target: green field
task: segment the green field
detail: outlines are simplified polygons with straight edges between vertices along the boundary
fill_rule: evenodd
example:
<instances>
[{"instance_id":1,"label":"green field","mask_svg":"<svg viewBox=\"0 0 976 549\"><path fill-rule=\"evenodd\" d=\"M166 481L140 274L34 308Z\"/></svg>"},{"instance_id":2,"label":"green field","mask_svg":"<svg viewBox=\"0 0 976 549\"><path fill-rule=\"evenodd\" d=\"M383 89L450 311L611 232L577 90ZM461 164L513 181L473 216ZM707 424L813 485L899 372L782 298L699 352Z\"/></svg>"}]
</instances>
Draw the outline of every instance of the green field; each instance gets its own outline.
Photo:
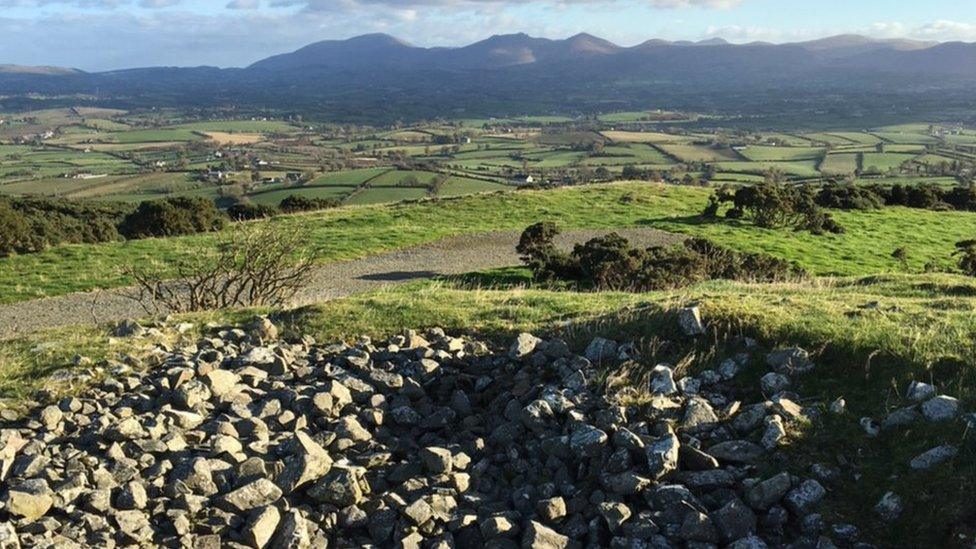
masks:
<instances>
[{"instance_id":1,"label":"green field","mask_svg":"<svg viewBox=\"0 0 976 549\"><path fill-rule=\"evenodd\" d=\"M177 129L161 128L159 129L153 129L135 130L108 134L108 138L113 142L126 144L139 143L168 142L182 142L195 141L204 139L202 136L189 129Z\"/></svg>"},{"instance_id":2,"label":"green field","mask_svg":"<svg viewBox=\"0 0 976 549\"><path fill-rule=\"evenodd\" d=\"M407 187L379 186L371 186L356 193L346 198L345 204L356 205L376 204L420 199L428 196L428 192L427 188Z\"/></svg>"},{"instance_id":3,"label":"green field","mask_svg":"<svg viewBox=\"0 0 976 549\"><path fill-rule=\"evenodd\" d=\"M207 131L237 133L285 133L298 131L299 128L287 122L281 121L246 120L221 120L217 121L211 121L180 124L173 127L193 131Z\"/></svg>"},{"instance_id":4,"label":"green field","mask_svg":"<svg viewBox=\"0 0 976 549\"><path fill-rule=\"evenodd\" d=\"M864 170L868 170L873 167L883 172L898 168L904 163L912 160L916 155L902 153L864 153L862 164Z\"/></svg>"},{"instance_id":5,"label":"green field","mask_svg":"<svg viewBox=\"0 0 976 549\"><path fill-rule=\"evenodd\" d=\"M685 162L716 162L740 160L740 158L733 150L726 148L715 148L703 145L687 144L659 144L658 147L666 153Z\"/></svg>"},{"instance_id":6,"label":"green field","mask_svg":"<svg viewBox=\"0 0 976 549\"><path fill-rule=\"evenodd\" d=\"M779 147L759 146L751 145L739 151L740 154L749 160L758 162L777 161L789 161L818 160L824 155L824 149L817 147Z\"/></svg>"},{"instance_id":7,"label":"green field","mask_svg":"<svg viewBox=\"0 0 976 549\"><path fill-rule=\"evenodd\" d=\"M825 174L853 174L858 168L858 154L841 154L831 153L826 156L820 166L820 171Z\"/></svg>"}]
</instances>

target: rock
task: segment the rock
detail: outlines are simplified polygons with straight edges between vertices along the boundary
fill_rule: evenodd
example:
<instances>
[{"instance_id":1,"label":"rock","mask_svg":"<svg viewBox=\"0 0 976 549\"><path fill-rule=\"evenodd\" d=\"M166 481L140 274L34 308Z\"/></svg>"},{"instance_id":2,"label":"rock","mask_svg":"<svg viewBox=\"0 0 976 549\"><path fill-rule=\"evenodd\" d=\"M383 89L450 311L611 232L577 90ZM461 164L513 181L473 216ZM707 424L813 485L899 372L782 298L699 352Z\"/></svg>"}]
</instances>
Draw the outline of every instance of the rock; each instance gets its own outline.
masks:
<instances>
[{"instance_id":1,"label":"rock","mask_svg":"<svg viewBox=\"0 0 976 549\"><path fill-rule=\"evenodd\" d=\"M334 469L334 470L320 480L308 490L308 495L318 501L335 505L341 507L358 504L363 499L363 491L355 474L352 470L345 468Z\"/></svg>"},{"instance_id":2,"label":"rock","mask_svg":"<svg viewBox=\"0 0 976 549\"><path fill-rule=\"evenodd\" d=\"M699 309L696 305L691 307L685 307L678 310L678 324L684 334L690 336L696 336L705 334L705 328L702 322Z\"/></svg>"},{"instance_id":3,"label":"rock","mask_svg":"<svg viewBox=\"0 0 976 549\"><path fill-rule=\"evenodd\" d=\"M930 422L941 422L948 421L954 418L958 415L960 406L958 400L949 396L941 395L932 398L924 402L921 407L923 416Z\"/></svg>"},{"instance_id":4,"label":"rock","mask_svg":"<svg viewBox=\"0 0 976 549\"><path fill-rule=\"evenodd\" d=\"M253 509L249 515L247 523L242 532L244 540L250 547L257 549L262 549L268 545L272 538L276 530L281 519L278 509L273 506L269 505Z\"/></svg>"},{"instance_id":5,"label":"rock","mask_svg":"<svg viewBox=\"0 0 976 549\"><path fill-rule=\"evenodd\" d=\"M718 531L720 538L727 543L739 539L749 536L755 532L757 524L757 519L754 513L745 503L738 499L733 499L711 515Z\"/></svg>"},{"instance_id":6,"label":"rock","mask_svg":"<svg viewBox=\"0 0 976 549\"><path fill-rule=\"evenodd\" d=\"M774 450L786 436L787 434L782 418L778 415L767 416L764 420L765 428L761 440L762 447L768 450Z\"/></svg>"},{"instance_id":7,"label":"rock","mask_svg":"<svg viewBox=\"0 0 976 549\"><path fill-rule=\"evenodd\" d=\"M720 465L717 459L707 453L688 445L681 445L679 448L679 461L684 469L695 471L708 470L717 469Z\"/></svg>"},{"instance_id":8,"label":"rock","mask_svg":"<svg viewBox=\"0 0 976 549\"><path fill-rule=\"evenodd\" d=\"M680 443L678 439L672 432L662 437L656 439L645 447L645 451L649 473L653 479L658 480L677 469L678 466Z\"/></svg>"},{"instance_id":9,"label":"rock","mask_svg":"<svg viewBox=\"0 0 976 549\"><path fill-rule=\"evenodd\" d=\"M516 524L506 517L502 516L495 516L481 522L480 527L481 533L485 538L490 539L506 536L513 536L518 532L518 528Z\"/></svg>"},{"instance_id":10,"label":"rock","mask_svg":"<svg viewBox=\"0 0 976 549\"><path fill-rule=\"evenodd\" d=\"M763 392L769 395L776 394L789 388L791 385L790 379L786 375L774 372L769 372L760 378L760 385Z\"/></svg>"},{"instance_id":11,"label":"rock","mask_svg":"<svg viewBox=\"0 0 976 549\"><path fill-rule=\"evenodd\" d=\"M305 549L311 547L311 542L306 521L297 509L293 509L285 513L275 534L270 546L273 549Z\"/></svg>"},{"instance_id":12,"label":"rock","mask_svg":"<svg viewBox=\"0 0 976 549\"><path fill-rule=\"evenodd\" d=\"M711 405L705 399L698 397L692 397L687 402L685 406L685 412L681 421L681 427L690 432L695 432L709 430L717 424L718 419Z\"/></svg>"},{"instance_id":13,"label":"rock","mask_svg":"<svg viewBox=\"0 0 976 549\"><path fill-rule=\"evenodd\" d=\"M605 432L590 425L584 425L572 434L569 441L570 447L573 452L584 457L594 457L600 453L608 441L608 437Z\"/></svg>"},{"instance_id":14,"label":"rock","mask_svg":"<svg viewBox=\"0 0 976 549\"><path fill-rule=\"evenodd\" d=\"M60 423L63 417L63 413L58 406L53 405L45 407L41 410L39 419L47 430L52 431L56 429Z\"/></svg>"},{"instance_id":15,"label":"rock","mask_svg":"<svg viewBox=\"0 0 976 549\"><path fill-rule=\"evenodd\" d=\"M9 522L0 522L0 549L20 549L21 546L14 526Z\"/></svg>"},{"instance_id":16,"label":"rock","mask_svg":"<svg viewBox=\"0 0 976 549\"><path fill-rule=\"evenodd\" d=\"M911 424L917 421L921 420L922 416L916 411L914 407L907 407L892 411L881 423L881 428L886 430L898 427L903 427Z\"/></svg>"},{"instance_id":17,"label":"rock","mask_svg":"<svg viewBox=\"0 0 976 549\"><path fill-rule=\"evenodd\" d=\"M509 349L509 357L515 360L526 358L533 353L542 340L528 333L520 333L515 341Z\"/></svg>"},{"instance_id":18,"label":"rock","mask_svg":"<svg viewBox=\"0 0 976 549\"><path fill-rule=\"evenodd\" d=\"M239 376L235 373L229 370L215 369L204 376L204 382L209 390L214 396L221 397L231 393L239 382Z\"/></svg>"},{"instance_id":19,"label":"rock","mask_svg":"<svg viewBox=\"0 0 976 549\"><path fill-rule=\"evenodd\" d=\"M718 375L724 380L727 381L734 379L738 375L742 368L742 367L738 361L731 359L727 359L721 362L717 370Z\"/></svg>"},{"instance_id":20,"label":"rock","mask_svg":"<svg viewBox=\"0 0 976 549\"><path fill-rule=\"evenodd\" d=\"M284 468L276 480L276 484L284 494L290 494L296 489L310 482L317 480L329 472L333 462L329 454L305 432L299 431L295 433L291 443L292 453L286 460Z\"/></svg>"},{"instance_id":21,"label":"rock","mask_svg":"<svg viewBox=\"0 0 976 549\"><path fill-rule=\"evenodd\" d=\"M277 339L279 332L276 326L266 317L260 317L247 324L244 328L248 335L255 339L263 341L269 341Z\"/></svg>"},{"instance_id":22,"label":"rock","mask_svg":"<svg viewBox=\"0 0 976 549\"><path fill-rule=\"evenodd\" d=\"M808 352L801 348L797 347L778 349L768 354L766 361L769 366L777 373L791 376L808 372L814 368L814 365L810 359Z\"/></svg>"},{"instance_id":23,"label":"rock","mask_svg":"<svg viewBox=\"0 0 976 549\"><path fill-rule=\"evenodd\" d=\"M134 480L127 483L124 488L120 493L116 501L116 507L123 510L144 509L148 502L148 497L146 489L142 482Z\"/></svg>"},{"instance_id":24,"label":"rock","mask_svg":"<svg viewBox=\"0 0 976 549\"><path fill-rule=\"evenodd\" d=\"M659 364L652 369L651 373L650 390L652 394L666 395L671 395L678 391L674 381L672 368L667 365Z\"/></svg>"},{"instance_id":25,"label":"rock","mask_svg":"<svg viewBox=\"0 0 976 549\"><path fill-rule=\"evenodd\" d=\"M840 415L846 412L846 401L843 397L839 397L830 404L829 409L830 413L836 415Z\"/></svg>"},{"instance_id":26,"label":"rock","mask_svg":"<svg viewBox=\"0 0 976 549\"><path fill-rule=\"evenodd\" d=\"M420 451L420 457L424 465L425 469L434 474L450 473L452 469L452 455L451 451L446 449L432 446L425 448Z\"/></svg>"},{"instance_id":27,"label":"rock","mask_svg":"<svg viewBox=\"0 0 976 549\"><path fill-rule=\"evenodd\" d=\"M29 521L33 521L37 520L46 514L51 508L54 502L52 495L48 493L34 493L17 489L10 488L6 497L5 504L6 510L12 515L23 518Z\"/></svg>"},{"instance_id":28,"label":"rock","mask_svg":"<svg viewBox=\"0 0 976 549\"><path fill-rule=\"evenodd\" d=\"M756 444L745 440L732 440L713 445L708 449L708 453L718 459L719 461L736 464L753 463L760 459L764 453L763 448Z\"/></svg>"},{"instance_id":29,"label":"rock","mask_svg":"<svg viewBox=\"0 0 976 549\"><path fill-rule=\"evenodd\" d=\"M146 329L141 326L138 322L132 319L126 319L118 324L112 333L116 337L136 337L144 335L146 333Z\"/></svg>"},{"instance_id":30,"label":"rock","mask_svg":"<svg viewBox=\"0 0 976 549\"><path fill-rule=\"evenodd\" d=\"M630 517L632 513L626 504L618 502L603 502L599 504L599 512L603 517L612 532L617 532L621 527Z\"/></svg>"},{"instance_id":31,"label":"rock","mask_svg":"<svg viewBox=\"0 0 976 549\"><path fill-rule=\"evenodd\" d=\"M707 515L699 511L692 511L687 513L684 520L681 524L680 530L678 534L681 539L691 542L698 542L714 544L718 542L719 536L711 518Z\"/></svg>"},{"instance_id":32,"label":"rock","mask_svg":"<svg viewBox=\"0 0 976 549\"><path fill-rule=\"evenodd\" d=\"M174 391L174 400L180 407L190 410L197 408L202 404L208 401L211 396L211 392L205 383L198 379L191 379Z\"/></svg>"},{"instance_id":33,"label":"rock","mask_svg":"<svg viewBox=\"0 0 976 549\"><path fill-rule=\"evenodd\" d=\"M536 512L539 516L547 521L552 522L562 518L566 516L567 510L565 502L562 497L554 497L541 500L536 504Z\"/></svg>"},{"instance_id":34,"label":"rock","mask_svg":"<svg viewBox=\"0 0 976 549\"><path fill-rule=\"evenodd\" d=\"M584 356L592 362L598 364L616 359L617 354L618 344L614 341L600 337L593 339L584 352Z\"/></svg>"},{"instance_id":35,"label":"rock","mask_svg":"<svg viewBox=\"0 0 976 549\"><path fill-rule=\"evenodd\" d=\"M430 505L423 499L419 498L404 509L403 513L415 524L419 526L427 522L433 515L433 511Z\"/></svg>"},{"instance_id":36,"label":"rock","mask_svg":"<svg viewBox=\"0 0 976 549\"><path fill-rule=\"evenodd\" d=\"M746 494L746 500L754 509L762 511L766 510L779 502L788 492L791 487L791 478L789 473L783 472L757 484L750 489Z\"/></svg>"},{"instance_id":37,"label":"rock","mask_svg":"<svg viewBox=\"0 0 976 549\"><path fill-rule=\"evenodd\" d=\"M917 470L923 470L931 468L943 463L956 456L958 451L956 447L951 445L940 445L929 450L917 456L910 461L910 468Z\"/></svg>"},{"instance_id":38,"label":"rock","mask_svg":"<svg viewBox=\"0 0 976 549\"><path fill-rule=\"evenodd\" d=\"M229 507L240 512L246 512L258 507L267 505L276 501L282 496L282 490L268 479L260 478L226 494L221 497L221 501Z\"/></svg>"},{"instance_id":39,"label":"rock","mask_svg":"<svg viewBox=\"0 0 976 549\"><path fill-rule=\"evenodd\" d=\"M936 395L936 388L932 385L918 381L911 381L906 392L906 397L910 400L917 403L923 402Z\"/></svg>"},{"instance_id":40,"label":"rock","mask_svg":"<svg viewBox=\"0 0 976 549\"><path fill-rule=\"evenodd\" d=\"M875 437L879 434L880 430L880 426L871 418L867 417L862 417L859 422L860 425L868 437Z\"/></svg>"},{"instance_id":41,"label":"rock","mask_svg":"<svg viewBox=\"0 0 976 549\"><path fill-rule=\"evenodd\" d=\"M522 538L522 547L528 549L560 549L568 547L571 544L569 538L535 521L529 521Z\"/></svg>"},{"instance_id":42,"label":"rock","mask_svg":"<svg viewBox=\"0 0 976 549\"><path fill-rule=\"evenodd\" d=\"M899 518L903 510L903 506L901 498L893 492L887 492L879 501L875 507L875 511L881 518L884 522L893 522Z\"/></svg>"},{"instance_id":43,"label":"rock","mask_svg":"<svg viewBox=\"0 0 976 549\"><path fill-rule=\"evenodd\" d=\"M116 511L114 518L119 530L125 534L133 541L137 543L143 543L148 541L153 537L153 532L148 519L144 511L139 510Z\"/></svg>"},{"instance_id":44,"label":"rock","mask_svg":"<svg viewBox=\"0 0 976 549\"><path fill-rule=\"evenodd\" d=\"M805 515L821 501L826 494L825 490L816 480L808 479L792 490L785 496L785 506L797 516Z\"/></svg>"}]
</instances>

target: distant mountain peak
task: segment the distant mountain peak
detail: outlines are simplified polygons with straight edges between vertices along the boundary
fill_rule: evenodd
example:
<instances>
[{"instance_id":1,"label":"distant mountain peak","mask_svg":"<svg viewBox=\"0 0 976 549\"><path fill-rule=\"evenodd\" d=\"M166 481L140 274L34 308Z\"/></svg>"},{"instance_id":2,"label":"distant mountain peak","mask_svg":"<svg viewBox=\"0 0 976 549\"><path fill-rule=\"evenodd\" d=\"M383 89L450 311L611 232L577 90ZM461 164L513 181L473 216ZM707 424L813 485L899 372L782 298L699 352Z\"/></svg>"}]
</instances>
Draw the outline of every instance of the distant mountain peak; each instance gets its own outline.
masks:
<instances>
[{"instance_id":1,"label":"distant mountain peak","mask_svg":"<svg viewBox=\"0 0 976 549\"><path fill-rule=\"evenodd\" d=\"M702 40L696 43L696 45L705 46L713 46L730 45L730 42L720 37L714 37L714 38Z\"/></svg>"}]
</instances>

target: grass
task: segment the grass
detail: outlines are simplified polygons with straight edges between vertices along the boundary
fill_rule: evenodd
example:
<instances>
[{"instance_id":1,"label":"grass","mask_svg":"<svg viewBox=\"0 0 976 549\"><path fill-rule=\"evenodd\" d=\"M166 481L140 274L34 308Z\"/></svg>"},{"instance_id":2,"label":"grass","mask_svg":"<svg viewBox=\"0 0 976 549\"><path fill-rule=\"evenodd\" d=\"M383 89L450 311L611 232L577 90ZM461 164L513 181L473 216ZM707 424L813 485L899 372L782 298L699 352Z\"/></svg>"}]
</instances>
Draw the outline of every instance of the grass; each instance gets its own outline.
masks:
<instances>
[{"instance_id":1,"label":"grass","mask_svg":"<svg viewBox=\"0 0 976 549\"><path fill-rule=\"evenodd\" d=\"M836 219L848 230L842 235L814 236L802 231L761 229L745 223L725 221L704 224L698 216L712 191L706 188L639 183L616 183L537 191L522 191L407 204L346 207L309 214L279 217L266 222L307 230L309 246L319 261L344 260L433 241L458 234L500 230L520 230L539 220L553 220L564 228L650 227L712 238L719 243L747 251L762 251L799 262L813 273L824 275L856 275L900 271L903 266L889 256L896 247L907 246L909 255L908 269L917 272L930 260L947 266L955 242L976 236L976 214L964 212L940 212L902 208L863 212L835 212ZM149 260L167 263L212 245L213 235L195 235L185 237L128 241L89 245L63 245L38 253L0 259L0 303L122 285L128 282L120 273L122 265ZM390 200L404 188L373 188L372 194L360 199Z\"/></svg>"}]
</instances>

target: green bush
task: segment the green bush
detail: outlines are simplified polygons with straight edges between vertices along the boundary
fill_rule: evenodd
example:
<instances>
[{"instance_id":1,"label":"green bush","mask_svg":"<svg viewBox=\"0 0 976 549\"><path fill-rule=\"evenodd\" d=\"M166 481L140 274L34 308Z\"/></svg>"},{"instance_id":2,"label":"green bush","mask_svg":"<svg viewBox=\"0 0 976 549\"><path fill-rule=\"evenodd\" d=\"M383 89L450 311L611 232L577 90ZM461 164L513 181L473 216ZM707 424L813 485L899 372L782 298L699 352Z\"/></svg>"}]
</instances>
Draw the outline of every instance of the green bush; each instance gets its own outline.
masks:
<instances>
[{"instance_id":1,"label":"green bush","mask_svg":"<svg viewBox=\"0 0 976 549\"><path fill-rule=\"evenodd\" d=\"M272 217L278 213L278 209L273 206L260 204L256 204L248 202L239 202L234 204L227 209L227 214L230 219L234 221L244 221L258 219L263 219Z\"/></svg>"},{"instance_id":2,"label":"green bush","mask_svg":"<svg viewBox=\"0 0 976 549\"><path fill-rule=\"evenodd\" d=\"M808 230L814 234L835 233L843 232L843 228L818 205L820 196L814 188L797 186L773 181L768 181L760 184L740 187L734 190L725 186L715 191L702 213L703 219L716 219L721 204L731 202L732 206L725 214L728 219L745 219L762 228L779 228L792 227L798 230Z\"/></svg>"},{"instance_id":3,"label":"green bush","mask_svg":"<svg viewBox=\"0 0 976 549\"><path fill-rule=\"evenodd\" d=\"M7 200L0 200L0 256L5 256L15 253L22 253L32 251L36 243L33 241L29 225L24 215L13 208Z\"/></svg>"},{"instance_id":4,"label":"green bush","mask_svg":"<svg viewBox=\"0 0 976 549\"><path fill-rule=\"evenodd\" d=\"M168 199L141 202L137 209L125 218L119 228L120 233L128 239L140 238L176 236L221 230L225 225L227 218L211 201L202 198L174 197Z\"/></svg>"},{"instance_id":5,"label":"green bush","mask_svg":"<svg viewBox=\"0 0 976 549\"><path fill-rule=\"evenodd\" d=\"M310 198L297 195L289 195L282 200L279 205L280 210L285 213L291 213L320 210L332 208L339 206L340 202L336 199L324 198Z\"/></svg>"},{"instance_id":6,"label":"green bush","mask_svg":"<svg viewBox=\"0 0 976 549\"><path fill-rule=\"evenodd\" d=\"M522 260L532 271L535 279L539 281L548 281L572 279L579 276L579 263L567 253L557 249L553 241L559 233L557 226L551 222L539 222L525 229L521 235L516 249Z\"/></svg>"},{"instance_id":7,"label":"green bush","mask_svg":"<svg viewBox=\"0 0 976 549\"><path fill-rule=\"evenodd\" d=\"M794 263L759 253L741 253L717 245L705 239L689 239L681 245L668 247L660 246L643 249L635 248L624 238L614 232L577 245L570 254L557 250L552 242L558 230L554 224L546 222L532 225L523 232L517 250L537 281L564 281L599 290L634 291L647 291L678 288L710 279L724 279L763 282L775 282L805 278L808 274Z\"/></svg>"}]
</instances>

